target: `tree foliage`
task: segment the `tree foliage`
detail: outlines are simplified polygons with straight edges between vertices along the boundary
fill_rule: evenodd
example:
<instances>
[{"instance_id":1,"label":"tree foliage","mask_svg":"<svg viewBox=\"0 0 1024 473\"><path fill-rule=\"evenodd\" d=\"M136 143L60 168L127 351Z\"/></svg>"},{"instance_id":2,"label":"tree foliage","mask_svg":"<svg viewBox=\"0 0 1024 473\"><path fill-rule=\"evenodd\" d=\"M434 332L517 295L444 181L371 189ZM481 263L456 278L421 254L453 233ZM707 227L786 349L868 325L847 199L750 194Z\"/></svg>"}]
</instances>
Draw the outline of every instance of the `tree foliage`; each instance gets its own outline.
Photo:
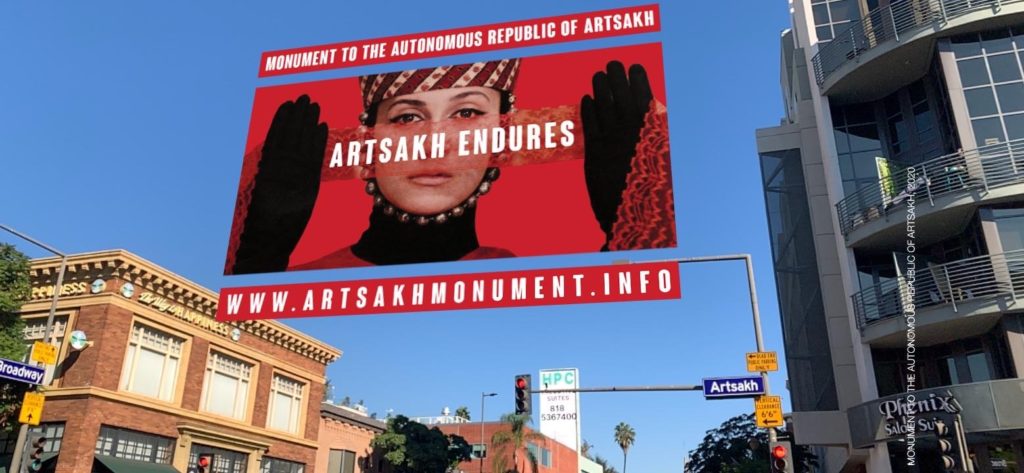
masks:
<instances>
[{"instance_id":1,"label":"tree foliage","mask_svg":"<svg viewBox=\"0 0 1024 473\"><path fill-rule=\"evenodd\" d=\"M25 356L24 331L25 325L19 314L22 305L29 300L30 293L29 262L27 257L9 244L0 244L0 358L20 360ZM0 382L0 431L10 432L18 425L16 417L21 400L28 385L23 383L9 382Z\"/></svg>"},{"instance_id":2,"label":"tree foliage","mask_svg":"<svg viewBox=\"0 0 1024 473\"><path fill-rule=\"evenodd\" d=\"M753 414L743 414L732 418L724 422L717 428L707 431L705 437L697 448L689 453L688 470L695 473L766 473L770 471L769 462L769 444L767 430L757 428ZM809 473L813 466L817 466L817 459L806 447L793 444L792 448L795 471L799 473ZM751 440L756 440L756 449L751 451Z\"/></svg>"},{"instance_id":3,"label":"tree foliage","mask_svg":"<svg viewBox=\"0 0 1024 473\"><path fill-rule=\"evenodd\" d=\"M608 460L604 458L599 455L595 455L592 460L603 468L604 473L618 473L616 469L610 464Z\"/></svg>"},{"instance_id":4,"label":"tree foliage","mask_svg":"<svg viewBox=\"0 0 1024 473\"><path fill-rule=\"evenodd\" d=\"M590 451L593 449L593 445L588 442L585 438L580 445L580 454L586 458L593 460L593 455Z\"/></svg>"},{"instance_id":5,"label":"tree foliage","mask_svg":"<svg viewBox=\"0 0 1024 473\"><path fill-rule=\"evenodd\" d=\"M471 420L469 409L469 408L465 406L461 406L457 408L455 412L455 416L461 417L467 420Z\"/></svg>"},{"instance_id":6,"label":"tree foliage","mask_svg":"<svg viewBox=\"0 0 1024 473\"><path fill-rule=\"evenodd\" d=\"M436 427L431 428L399 415L388 420L387 430L370 441L374 457L382 460L390 467L389 471L396 473L442 473L471 458L471 446L460 436L446 434Z\"/></svg>"},{"instance_id":7,"label":"tree foliage","mask_svg":"<svg viewBox=\"0 0 1024 473\"><path fill-rule=\"evenodd\" d=\"M535 454L526 447L531 442L542 444L546 444L547 438L541 434L527 430L526 426L531 420L528 415L506 414L501 417L501 422L508 425L508 430L496 431L492 437L491 444L497 452L492 461L492 465L495 472L508 472L523 473L525 469L519 460L519 452L525 451L525 458L529 464L533 473L538 472L538 460ZM508 469L508 458L509 450L511 454L512 468Z\"/></svg>"}]
</instances>

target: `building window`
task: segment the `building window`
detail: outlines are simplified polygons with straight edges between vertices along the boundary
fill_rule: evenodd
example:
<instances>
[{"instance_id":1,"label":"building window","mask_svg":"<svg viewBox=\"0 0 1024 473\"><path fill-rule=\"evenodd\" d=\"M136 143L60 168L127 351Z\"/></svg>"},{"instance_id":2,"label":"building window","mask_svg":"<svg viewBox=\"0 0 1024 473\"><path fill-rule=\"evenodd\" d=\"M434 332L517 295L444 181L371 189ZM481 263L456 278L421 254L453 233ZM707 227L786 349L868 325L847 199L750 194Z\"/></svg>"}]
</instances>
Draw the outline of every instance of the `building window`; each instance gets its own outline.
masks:
<instances>
[{"instance_id":1,"label":"building window","mask_svg":"<svg viewBox=\"0 0 1024 473\"><path fill-rule=\"evenodd\" d=\"M206 377L204 383L202 395L202 410L213 413L242 420L246 417L251 376L253 365L231 357L212 351L207 362Z\"/></svg>"},{"instance_id":2,"label":"building window","mask_svg":"<svg viewBox=\"0 0 1024 473\"><path fill-rule=\"evenodd\" d=\"M174 439L144 433L115 427L101 426L95 449L95 455L103 455L130 460L152 463L170 464L172 460L174 447Z\"/></svg>"},{"instance_id":3,"label":"building window","mask_svg":"<svg viewBox=\"0 0 1024 473\"><path fill-rule=\"evenodd\" d=\"M1024 138L1024 75L1022 75L1021 60L1024 56L1024 28L1018 27L1011 29L1007 28L976 34L963 35L953 38L951 42L976 143L978 147Z\"/></svg>"},{"instance_id":4,"label":"building window","mask_svg":"<svg viewBox=\"0 0 1024 473\"><path fill-rule=\"evenodd\" d=\"M25 355L21 361L27 363L33 346L36 341L48 341L44 340L47 317L40 317L25 320L25 327L23 332L26 349ZM49 342L58 348L58 361L61 355L60 351L67 328L68 316L55 317Z\"/></svg>"},{"instance_id":5,"label":"building window","mask_svg":"<svg viewBox=\"0 0 1024 473\"><path fill-rule=\"evenodd\" d=\"M212 467L208 471L211 473L243 473L247 471L247 463L248 455L244 453L193 443L190 453L188 465L189 469L197 467L198 456L202 454L210 454L214 455Z\"/></svg>"},{"instance_id":6,"label":"building window","mask_svg":"<svg viewBox=\"0 0 1024 473\"><path fill-rule=\"evenodd\" d=\"M482 458L486 458L487 452L487 444L471 444L471 458L476 459Z\"/></svg>"},{"instance_id":7,"label":"building window","mask_svg":"<svg viewBox=\"0 0 1024 473\"><path fill-rule=\"evenodd\" d=\"M826 42L831 40L839 33L845 31L848 27L851 20L860 12L853 0L812 0L812 11L818 39L819 42Z\"/></svg>"},{"instance_id":8,"label":"building window","mask_svg":"<svg viewBox=\"0 0 1024 473\"><path fill-rule=\"evenodd\" d=\"M552 459L551 450L532 443L528 443L527 448L528 452L531 453L539 465L550 468L552 465Z\"/></svg>"},{"instance_id":9,"label":"building window","mask_svg":"<svg viewBox=\"0 0 1024 473\"><path fill-rule=\"evenodd\" d=\"M304 473L305 464L269 457L263 457L261 464L260 473ZM354 470L345 470L350 473ZM330 473L335 470L329 470ZM333 455L334 451L331 452Z\"/></svg>"},{"instance_id":10,"label":"building window","mask_svg":"<svg viewBox=\"0 0 1024 473\"><path fill-rule=\"evenodd\" d=\"M182 339L137 323L133 326L121 378L121 389L170 402L174 397L184 343Z\"/></svg>"},{"instance_id":11,"label":"building window","mask_svg":"<svg viewBox=\"0 0 1024 473\"><path fill-rule=\"evenodd\" d=\"M298 433L299 418L301 413L302 397L304 385L300 382L280 375L275 374L272 383L268 427L274 429L292 433Z\"/></svg>"},{"instance_id":12,"label":"building window","mask_svg":"<svg viewBox=\"0 0 1024 473\"><path fill-rule=\"evenodd\" d=\"M844 195L851 195L862 187L879 185L876 158L883 156L881 137L879 131L873 103L863 104L833 107L832 114L837 152L844 192Z\"/></svg>"},{"instance_id":13,"label":"building window","mask_svg":"<svg viewBox=\"0 0 1024 473\"><path fill-rule=\"evenodd\" d=\"M344 450L338 450L332 449L330 452L327 473L355 473L356 457L355 452Z\"/></svg>"}]
</instances>

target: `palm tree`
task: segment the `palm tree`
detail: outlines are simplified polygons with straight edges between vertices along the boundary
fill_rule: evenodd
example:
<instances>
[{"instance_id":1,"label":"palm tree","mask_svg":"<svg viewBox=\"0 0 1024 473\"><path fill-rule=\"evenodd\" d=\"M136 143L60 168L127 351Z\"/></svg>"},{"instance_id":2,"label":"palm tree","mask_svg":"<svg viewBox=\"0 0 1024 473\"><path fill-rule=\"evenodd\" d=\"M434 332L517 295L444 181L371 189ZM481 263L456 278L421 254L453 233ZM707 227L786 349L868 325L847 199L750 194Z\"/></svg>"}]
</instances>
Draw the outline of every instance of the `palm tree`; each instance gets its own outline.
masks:
<instances>
[{"instance_id":1,"label":"palm tree","mask_svg":"<svg viewBox=\"0 0 1024 473\"><path fill-rule=\"evenodd\" d=\"M526 426L530 421L530 417L526 415L506 414L501 417L501 422L509 425L509 430L499 430L492 437L491 444L496 449L510 448L512 452L513 471L520 473L521 471L518 459L518 451L526 449L526 457L530 464L533 473L538 471L538 460L532 451L526 448L529 442L535 442L542 443L546 442L546 437L536 432L527 431ZM500 461L501 455L495 455L495 472L502 471L497 466Z\"/></svg>"},{"instance_id":2,"label":"palm tree","mask_svg":"<svg viewBox=\"0 0 1024 473\"><path fill-rule=\"evenodd\" d=\"M585 440L583 440L580 446L580 454L587 458L592 460L590 450L594 447Z\"/></svg>"},{"instance_id":3,"label":"palm tree","mask_svg":"<svg viewBox=\"0 0 1024 473\"><path fill-rule=\"evenodd\" d=\"M619 473L611 466L607 460L599 455L596 455L592 460L603 468L604 473Z\"/></svg>"},{"instance_id":4,"label":"palm tree","mask_svg":"<svg viewBox=\"0 0 1024 473\"><path fill-rule=\"evenodd\" d=\"M635 442L635 432L633 428L624 422L620 422L614 429L614 438L623 451L623 473L626 473L626 461L628 450Z\"/></svg>"},{"instance_id":5,"label":"palm tree","mask_svg":"<svg viewBox=\"0 0 1024 473\"><path fill-rule=\"evenodd\" d=\"M469 411L468 407L464 406L460 406L460 407L456 409L455 414L456 417L460 417L468 421L471 420Z\"/></svg>"}]
</instances>

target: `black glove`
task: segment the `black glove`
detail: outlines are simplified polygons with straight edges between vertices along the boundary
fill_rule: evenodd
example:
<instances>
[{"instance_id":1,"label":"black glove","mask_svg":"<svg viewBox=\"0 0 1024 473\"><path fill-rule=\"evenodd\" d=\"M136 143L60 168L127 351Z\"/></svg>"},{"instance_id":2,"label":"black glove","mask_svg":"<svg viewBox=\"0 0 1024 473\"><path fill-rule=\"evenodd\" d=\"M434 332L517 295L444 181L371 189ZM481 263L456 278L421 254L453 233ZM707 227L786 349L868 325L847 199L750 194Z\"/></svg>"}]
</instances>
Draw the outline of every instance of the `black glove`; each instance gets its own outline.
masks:
<instances>
[{"instance_id":1,"label":"black glove","mask_svg":"<svg viewBox=\"0 0 1024 473\"><path fill-rule=\"evenodd\" d=\"M628 80L623 64L613 60L607 66L607 72L599 71L593 77L593 96L584 96L581 101L581 118L583 129L585 149L584 172L592 209L606 237L605 251L610 240L618 208L622 201L622 195L645 117L653 97L646 72L641 65L631 65Z\"/></svg>"},{"instance_id":2,"label":"black glove","mask_svg":"<svg viewBox=\"0 0 1024 473\"><path fill-rule=\"evenodd\" d=\"M329 126L319 122L320 109L318 103L310 103L309 96L303 95L294 102L286 102L279 107L270 126L263 148L248 210L235 259L233 274L282 271L287 269L289 258L305 229L317 198Z\"/></svg>"}]
</instances>

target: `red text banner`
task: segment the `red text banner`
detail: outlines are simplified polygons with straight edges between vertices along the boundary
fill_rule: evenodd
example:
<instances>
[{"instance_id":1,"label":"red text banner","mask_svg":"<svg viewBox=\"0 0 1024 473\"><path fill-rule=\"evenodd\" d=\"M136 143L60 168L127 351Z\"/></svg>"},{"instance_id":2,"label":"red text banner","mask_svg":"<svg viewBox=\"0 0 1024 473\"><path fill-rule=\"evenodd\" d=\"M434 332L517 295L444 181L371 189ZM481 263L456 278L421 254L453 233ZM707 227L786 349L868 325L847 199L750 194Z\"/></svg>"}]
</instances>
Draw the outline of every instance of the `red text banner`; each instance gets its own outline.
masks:
<instances>
[{"instance_id":1,"label":"red text banner","mask_svg":"<svg viewBox=\"0 0 1024 473\"><path fill-rule=\"evenodd\" d=\"M226 288L221 290L216 319L224 322L260 319L275 319L324 316L356 315L451 310L677 299L681 297L677 263L647 263L432 276Z\"/></svg>"},{"instance_id":2,"label":"red text banner","mask_svg":"<svg viewBox=\"0 0 1024 473\"><path fill-rule=\"evenodd\" d=\"M657 4L478 26L345 42L266 52L261 55L259 77L265 77L427 58L559 43L660 31L660 16Z\"/></svg>"}]
</instances>

